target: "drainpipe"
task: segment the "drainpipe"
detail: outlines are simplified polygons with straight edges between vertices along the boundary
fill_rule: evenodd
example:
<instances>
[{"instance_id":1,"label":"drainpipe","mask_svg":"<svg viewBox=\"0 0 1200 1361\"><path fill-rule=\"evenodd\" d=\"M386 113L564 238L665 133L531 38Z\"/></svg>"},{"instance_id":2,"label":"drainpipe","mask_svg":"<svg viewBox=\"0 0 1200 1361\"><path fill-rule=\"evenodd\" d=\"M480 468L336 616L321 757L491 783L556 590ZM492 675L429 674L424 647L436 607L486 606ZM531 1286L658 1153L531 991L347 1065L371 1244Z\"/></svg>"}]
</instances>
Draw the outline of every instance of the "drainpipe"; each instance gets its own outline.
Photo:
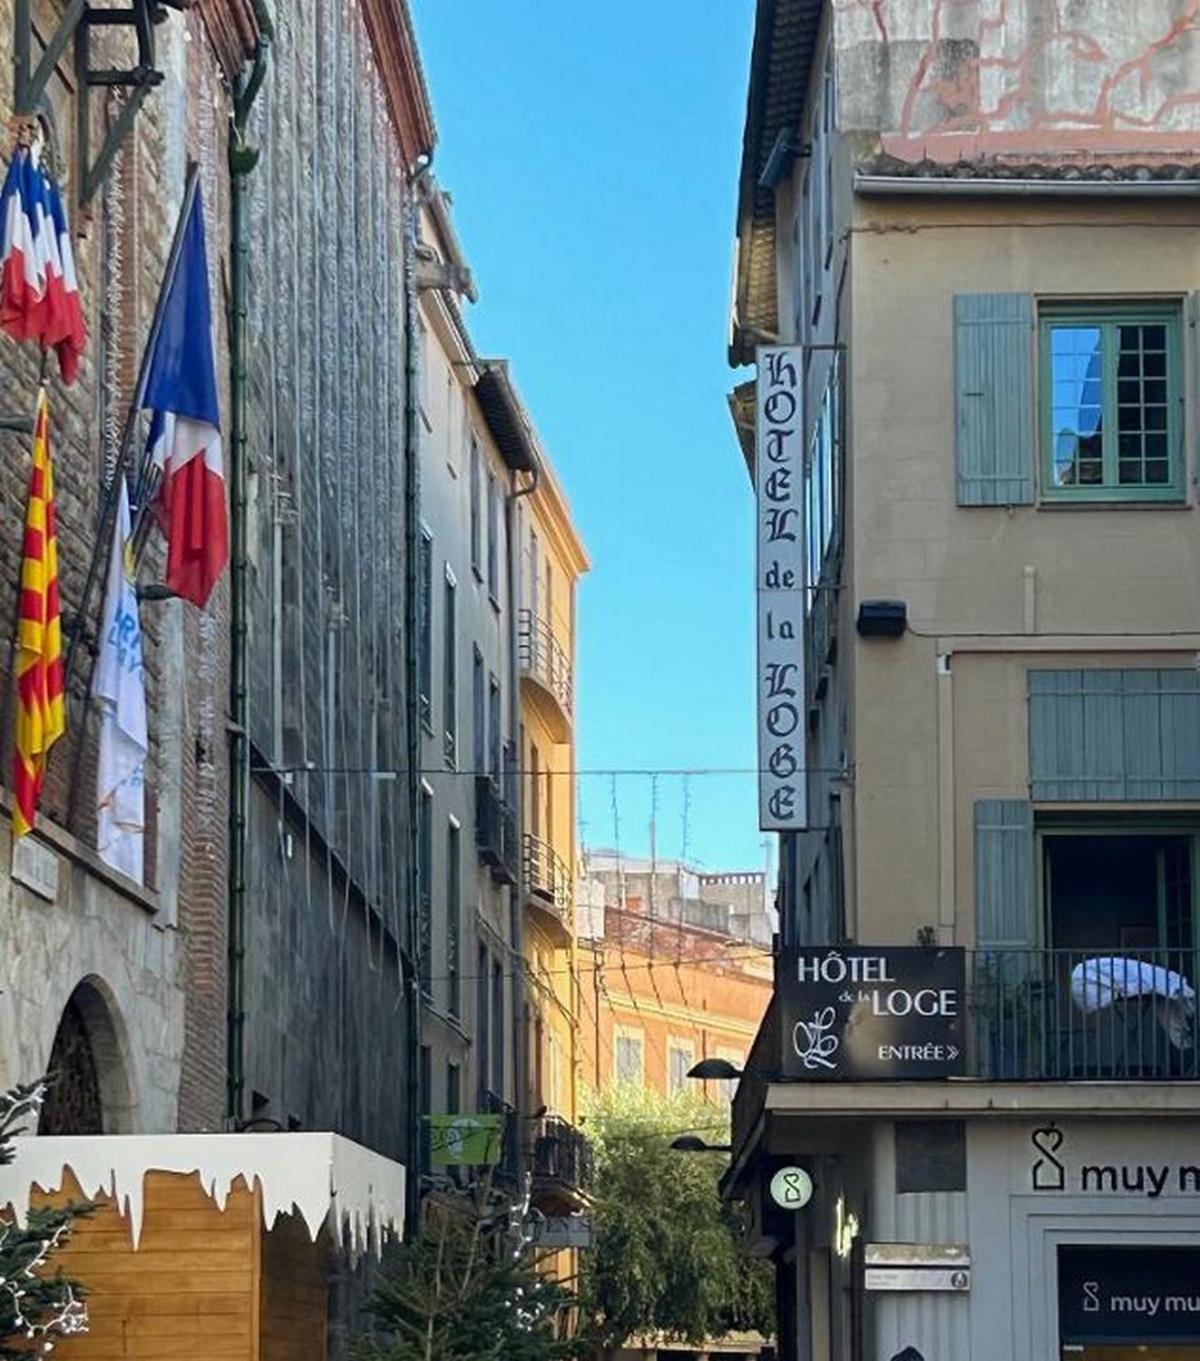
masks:
<instances>
[{"instance_id":1,"label":"drainpipe","mask_svg":"<svg viewBox=\"0 0 1200 1361\"><path fill-rule=\"evenodd\" d=\"M419 671L418 642L420 460L418 398L419 371L416 263L418 216L415 191L410 190L408 201L409 220L404 235L403 277L405 294L404 362L405 374L404 475L405 497L405 602L404 615L406 748L408 772L408 851L405 877L407 906L407 949L403 943L407 1035L406 1074L409 1175L406 1179L406 1239L410 1241L417 1236L421 1181L424 1173L421 1125L423 1093L420 1084L421 1006L417 962L419 883L419 828L421 745L418 699ZM412 186L430 166L432 155L420 157L409 180Z\"/></svg>"},{"instance_id":2,"label":"drainpipe","mask_svg":"<svg viewBox=\"0 0 1200 1361\"><path fill-rule=\"evenodd\" d=\"M512 972L513 982L514 1086L518 1115L526 1092L525 1056L529 1042L524 1023L525 982L524 929L524 840L523 785L520 772L523 753L520 748L519 608L519 546L517 542L517 501L536 492L540 479L540 467L535 460L529 483L508 493L505 503L510 669L511 723L512 742L517 751L517 788L515 813L517 828L517 855L515 869L515 879L510 898L510 941L517 963Z\"/></svg>"},{"instance_id":3,"label":"drainpipe","mask_svg":"<svg viewBox=\"0 0 1200 1361\"><path fill-rule=\"evenodd\" d=\"M268 53L275 30L265 0L250 0L259 34L250 68L240 77L234 100L229 157L231 204L231 276L229 318L231 372L230 465L231 515L230 533L231 609L229 868L228 872L226 1126L231 1129L241 1128L244 1118L245 1057L244 1044L245 1010L246 870L248 846L249 754L247 690L247 516L248 482L246 402L247 379L247 305L248 271L247 179L259 161L259 148L249 145L245 136L250 114L266 76Z\"/></svg>"}]
</instances>

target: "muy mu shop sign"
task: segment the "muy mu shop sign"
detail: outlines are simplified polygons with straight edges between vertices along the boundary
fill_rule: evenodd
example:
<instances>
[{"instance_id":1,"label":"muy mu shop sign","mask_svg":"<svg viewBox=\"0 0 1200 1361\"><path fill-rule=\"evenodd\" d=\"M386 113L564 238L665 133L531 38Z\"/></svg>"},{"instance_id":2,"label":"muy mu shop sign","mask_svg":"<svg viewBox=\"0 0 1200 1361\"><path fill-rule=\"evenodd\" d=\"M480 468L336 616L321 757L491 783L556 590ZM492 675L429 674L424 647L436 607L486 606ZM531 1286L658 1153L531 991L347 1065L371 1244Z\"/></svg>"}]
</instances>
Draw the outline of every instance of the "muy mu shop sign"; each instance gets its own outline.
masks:
<instances>
[{"instance_id":1,"label":"muy mu shop sign","mask_svg":"<svg viewBox=\"0 0 1200 1361\"><path fill-rule=\"evenodd\" d=\"M812 1081L934 1079L965 1075L965 956L962 948L794 948L783 950L778 993L783 1025L782 1077Z\"/></svg>"}]
</instances>

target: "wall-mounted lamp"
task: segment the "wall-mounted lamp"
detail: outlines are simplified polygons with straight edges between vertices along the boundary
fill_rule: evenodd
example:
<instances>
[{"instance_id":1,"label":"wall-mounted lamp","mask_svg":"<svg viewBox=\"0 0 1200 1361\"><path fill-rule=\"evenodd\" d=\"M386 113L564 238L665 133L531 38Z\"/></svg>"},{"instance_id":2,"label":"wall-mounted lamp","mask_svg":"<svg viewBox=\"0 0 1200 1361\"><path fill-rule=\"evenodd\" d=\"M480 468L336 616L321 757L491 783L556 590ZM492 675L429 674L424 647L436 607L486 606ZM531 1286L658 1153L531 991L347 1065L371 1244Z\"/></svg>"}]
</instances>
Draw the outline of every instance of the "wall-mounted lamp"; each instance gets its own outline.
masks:
<instances>
[{"instance_id":1,"label":"wall-mounted lamp","mask_svg":"<svg viewBox=\"0 0 1200 1361\"><path fill-rule=\"evenodd\" d=\"M695 1135L682 1135L677 1137L670 1143L669 1148L673 1151L684 1153L693 1153L712 1152L729 1153L733 1150L730 1145L712 1145Z\"/></svg>"},{"instance_id":2,"label":"wall-mounted lamp","mask_svg":"<svg viewBox=\"0 0 1200 1361\"><path fill-rule=\"evenodd\" d=\"M709 1081L735 1080L742 1075L742 1070L737 1069L728 1059L714 1057L700 1060L688 1070L687 1077L698 1080Z\"/></svg>"},{"instance_id":3,"label":"wall-mounted lamp","mask_svg":"<svg viewBox=\"0 0 1200 1361\"><path fill-rule=\"evenodd\" d=\"M907 606L905 601L885 600L865 600L860 603L856 625L859 636L866 638L899 638L907 631Z\"/></svg>"}]
</instances>

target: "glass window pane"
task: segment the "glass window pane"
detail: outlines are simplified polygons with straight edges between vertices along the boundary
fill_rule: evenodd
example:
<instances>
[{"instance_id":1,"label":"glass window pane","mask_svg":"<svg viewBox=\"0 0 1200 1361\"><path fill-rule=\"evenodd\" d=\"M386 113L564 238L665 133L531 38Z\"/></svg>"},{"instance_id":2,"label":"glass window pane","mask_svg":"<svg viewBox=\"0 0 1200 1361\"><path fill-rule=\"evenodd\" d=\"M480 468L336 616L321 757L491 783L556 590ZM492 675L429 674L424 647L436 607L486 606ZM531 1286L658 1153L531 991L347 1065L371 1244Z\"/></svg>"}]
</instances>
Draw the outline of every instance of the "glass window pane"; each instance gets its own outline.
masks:
<instances>
[{"instance_id":1,"label":"glass window pane","mask_svg":"<svg viewBox=\"0 0 1200 1361\"><path fill-rule=\"evenodd\" d=\"M1145 467L1145 483L1153 485L1166 485L1169 481L1169 462L1165 459L1147 459Z\"/></svg>"}]
</instances>

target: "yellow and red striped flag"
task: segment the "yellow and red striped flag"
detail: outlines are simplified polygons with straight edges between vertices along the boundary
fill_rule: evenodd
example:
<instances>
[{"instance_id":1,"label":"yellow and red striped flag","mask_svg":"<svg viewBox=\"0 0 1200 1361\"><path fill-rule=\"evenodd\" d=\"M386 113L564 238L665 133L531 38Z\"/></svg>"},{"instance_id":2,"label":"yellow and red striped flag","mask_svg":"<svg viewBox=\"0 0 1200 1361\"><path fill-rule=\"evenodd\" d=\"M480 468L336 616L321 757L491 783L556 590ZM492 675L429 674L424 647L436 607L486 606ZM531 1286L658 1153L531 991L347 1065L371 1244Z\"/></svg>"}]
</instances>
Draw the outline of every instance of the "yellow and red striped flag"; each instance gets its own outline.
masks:
<instances>
[{"instance_id":1,"label":"yellow and red striped flag","mask_svg":"<svg viewBox=\"0 0 1200 1361\"><path fill-rule=\"evenodd\" d=\"M31 830L43 785L48 754L55 741L66 732L54 493L50 448L48 399L44 388L39 392L33 446L33 460L23 546L16 663L17 702L13 764L13 837L21 837Z\"/></svg>"}]
</instances>

